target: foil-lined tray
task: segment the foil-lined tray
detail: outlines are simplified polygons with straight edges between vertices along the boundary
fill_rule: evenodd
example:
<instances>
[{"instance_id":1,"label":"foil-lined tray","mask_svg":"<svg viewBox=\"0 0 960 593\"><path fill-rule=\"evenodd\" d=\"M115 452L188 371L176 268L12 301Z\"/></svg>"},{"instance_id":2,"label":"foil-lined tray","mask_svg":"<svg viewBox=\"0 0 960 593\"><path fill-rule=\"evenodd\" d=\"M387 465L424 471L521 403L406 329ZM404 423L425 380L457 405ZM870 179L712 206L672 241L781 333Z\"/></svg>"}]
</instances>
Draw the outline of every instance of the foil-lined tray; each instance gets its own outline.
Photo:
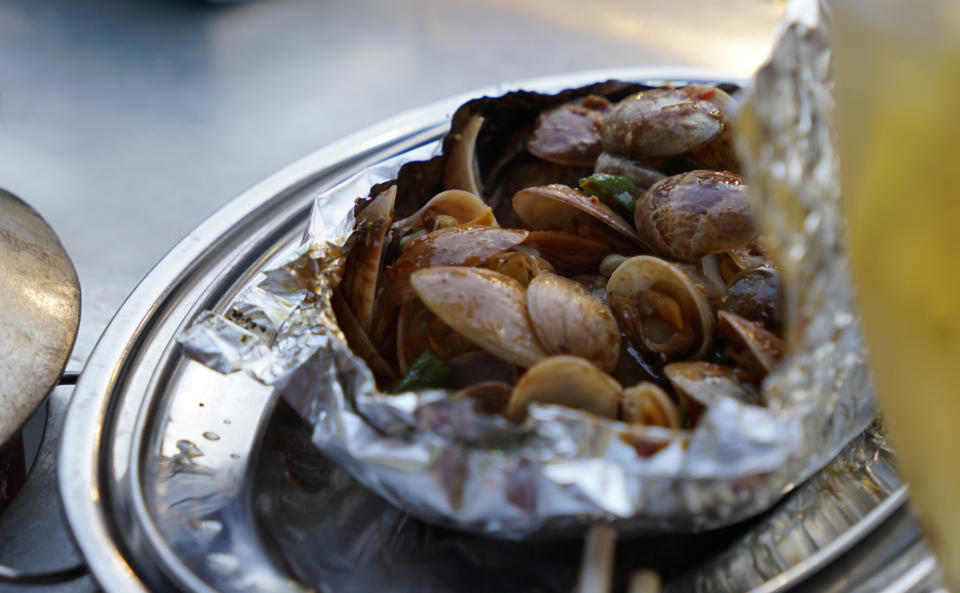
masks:
<instances>
[{"instance_id":1,"label":"foil-lined tray","mask_svg":"<svg viewBox=\"0 0 960 593\"><path fill-rule=\"evenodd\" d=\"M763 384L766 408L724 398L708 408L694 429L674 432L655 427L629 425L560 406L534 405L524 425L511 424L441 390L387 394L378 390L368 365L349 348L329 302L341 275L353 225L353 201L398 177L401 193L409 183L432 185L444 156L428 161L411 153L360 172L317 197L302 245L285 263L264 273L262 281L242 293L223 314L203 313L180 338L189 356L221 372L243 371L275 388L312 428L314 444L370 488L405 511L436 524L511 539L579 533L596 521L608 522L625 534L713 530L759 514L823 465L870 422L875 412L842 244L837 169L830 128L829 43L823 26L797 26L788 29L769 63L758 74L738 123L738 142L767 245L785 277L787 356ZM478 111L497 127L497 116L536 104L536 111L570 97L598 93L618 83L607 83L566 91L560 97L523 92L469 102L453 115L454 126Z\"/></svg>"}]
</instances>

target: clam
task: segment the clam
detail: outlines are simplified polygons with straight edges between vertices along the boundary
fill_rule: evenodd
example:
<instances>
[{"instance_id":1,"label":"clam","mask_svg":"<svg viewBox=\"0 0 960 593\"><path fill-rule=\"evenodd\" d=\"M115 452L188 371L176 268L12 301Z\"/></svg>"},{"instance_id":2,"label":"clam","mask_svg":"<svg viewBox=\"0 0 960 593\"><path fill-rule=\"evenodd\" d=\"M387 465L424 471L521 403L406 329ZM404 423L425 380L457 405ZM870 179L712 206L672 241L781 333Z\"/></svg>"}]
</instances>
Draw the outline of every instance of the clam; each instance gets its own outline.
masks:
<instances>
[{"instance_id":1,"label":"clam","mask_svg":"<svg viewBox=\"0 0 960 593\"><path fill-rule=\"evenodd\" d=\"M383 288L379 301L379 305L387 308L399 305L413 296L409 282L409 276L415 270L429 267L453 265L478 265L492 257L521 244L528 236L528 231L516 229L506 229L466 225L440 229L416 238L408 242L403 252L383 273Z\"/></svg>"},{"instance_id":2,"label":"clam","mask_svg":"<svg viewBox=\"0 0 960 593\"><path fill-rule=\"evenodd\" d=\"M451 134L451 143L447 149L447 158L444 171L443 189L457 189L466 191L478 196L483 196L483 189L476 152L476 143L485 118L479 115L474 115L468 121L462 130Z\"/></svg>"},{"instance_id":3,"label":"clam","mask_svg":"<svg viewBox=\"0 0 960 593\"><path fill-rule=\"evenodd\" d=\"M524 251L511 251L495 255L484 262L481 266L514 278L524 286L528 286L531 281L540 274L555 272L553 266L545 259L537 255Z\"/></svg>"},{"instance_id":4,"label":"clam","mask_svg":"<svg viewBox=\"0 0 960 593\"><path fill-rule=\"evenodd\" d=\"M563 185L553 184L544 186L530 187L516 193L513 198L513 208L526 226L532 230L555 231L567 231L602 239L613 245L628 249L643 245L643 241L634 228L626 220L597 198Z\"/></svg>"},{"instance_id":5,"label":"clam","mask_svg":"<svg viewBox=\"0 0 960 593\"><path fill-rule=\"evenodd\" d=\"M412 287L426 307L455 331L480 348L506 361L521 367L529 367L546 356L534 333L526 307L526 290L520 283L506 275L482 268L449 266L440 266L415 271L410 277Z\"/></svg>"},{"instance_id":6,"label":"clam","mask_svg":"<svg viewBox=\"0 0 960 593\"><path fill-rule=\"evenodd\" d=\"M729 398L748 405L765 405L756 390L748 387L741 381L736 369L712 363L697 361L695 362L677 362L666 365L664 371L669 381L681 398L691 420L696 422L703 410L724 398Z\"/></svg>"},{"instance_id":7,"label":"clam","mask_svg":"<svg viewBox=\"0 0 960 593\"><path fill-rule=\"evenodd\" d=\"M616 419L622 388L617 381L586 360L575 356L563 355L546 358L528 369L514 388L510 400L507 415L510 419L521 420L524 416L528 406L532 403L554 404L588 411L605 418Z\"/></svg>"},{"instance_id":8,"label":"clam","mask_svg":"<svg viewBox=\"0 0 960 593\"><path fill-rule=\"evenodd\" d=\"M709 254L723 252L746 244L753 240L757 233L745 186L741 177L732 173L706 170L696 170L664 179L648 189L636 203L634 222L643 240L663 256L684 261L693 262Z\"/></svg>"},{"instance_id":9,"label":"clam","mask_svg":"<svg viewBox=\"0 0 960 593\"><path fill-rule=\"evenodd\" d=\"M602 150L600 131L604 117L611 107L610 102L602 96L590 95L544 111L539 117L526 145L530 153L542 159L563 165L580 166L593 166L595 160Z\"/></svg>"},{"instance_id":10,"label":"clam","mask_svg":"<svg viewBox=\"0 0 960 593\"><path fill-rule=\"evenodd\" d=\"M472 225L499 227L490 207L475 194L462 190L446 190L436 195L415 213L408 217L395 223L393 228L396 233L403 234L415 229L433 230L439 226ZM439 225L435 223L442 217L452 218L452 224Z\"/></svg>"},{"instance_id":11,"label":"clam","mask_svg":"<svg viewBox=\"0 0 960 593\"><path fill-rule=\"evenodd\" d=\"M779 274L775 270L768 268L758 268L744 271L735 276L727 287L722 297L720 307L746 319L759 322L766 326L774 329L779 327L782 321L781 317L782 299Z\"/></svg>"},{"instance_id":12,"label":"clam","mask_svg":"<svg viewBox=\"0 0 960 593\"><path fill-rule=\"evenodd\" d=\"M607 284L609 302L626 332L638 340L645 349L660 355L662 360L675 359L685 355L696 359L704 356L710 350L714 333L714 316L705 295L681 268L667 261L651 256L635 256L623 262L612 274Z\"/></svg>"},{"instance_id":13,"label":"clam","mask_svg":"<svg viewBox=\"0 0 960 593\"><path fill-rule=\"evenodd\" d=\"M682 428L681 416L676 405L664 390L652 382L644 381L624 390L621 397L620 418L626 422L665 427L675 429Z\"/></svg>"},{"instance_id":14,"label":"clam","mask_svg":"<svg viewBox=\"0 0 960 593\"><path fill-rule=\"evenodd\" d=\"M721 111L713 102L692 96L682 89L652 89L635 94L617 103L604 120L602 138L604 151L629 157L634 159L653 156L668 156L679 155L710 142L723 131Z\"/></svg>"},{"instance_id":15,"label":"clam","mask_svg":"<svg viewBox=\"0 0 960 593\"><path fill-rule=\"evenodd\" d=\"M554 274L546 273L539 275L531 281L527 289L527 306L534 330L545 352L550 355L567 354L578 356L595 364L605 372L610 372L616 367L620 352L620 335L618 326L611 311L601 299L589 293L577 282Z\"/></svg>"},{"instance_id":16,"label":"clam","mask_svg":"<svg viewBox=\"0 0 960 593\"><path fill-rule=\"evenodd\" d=\"M739 173L741 168L733 144L733 124L738 108L736 100L723 90L711 85L692 85L681 89L687 94L700 100L707 100L718 108L723 129L719 135L709 142L691 150L690 157L694 160L703 164L708 168Z\"/></svg>"},{"instance_id":17,"label":"clam","mask_svg":"<svg viewBox=\"0 0 960 593\"><path fill-rule=\"evenodd\" d=\"M369 203L358 215L354 233L355 241L347 257L344 275L340 286L346 301L353 312L362 331L369 334L373 325L375 300L386 237L393 220L393 208L397 192L397 185L392 185Z\"/></svg>"},{"instance_id":18,"label":"clam","mask_svg":"<svg viewBox=\"0 0 960 593\"><path fill-rule=\"evenodd\" d=\"M475 265L523 243L530 233L521 229L505 229L480 226L463 225L455 227L440 229L426 234L410 242L405 250L396 261L419 268L447 265Z\"/></svg>"},{"instance_id":19,"label":"clam","mask_svg":"<svg viewBox=\"0 0 960 593\"><path fill-rule=\"evenodd\" d=\"M765 329L761 323L750 321L728 311L720 310L717 315L718 319L718 331L728 339L739 351L733 350L732 354L736 362L749 370L758 370L766 374L770 373L782 357L784 352L784 346L781 339Z\"/></svg>"}]
</instances>

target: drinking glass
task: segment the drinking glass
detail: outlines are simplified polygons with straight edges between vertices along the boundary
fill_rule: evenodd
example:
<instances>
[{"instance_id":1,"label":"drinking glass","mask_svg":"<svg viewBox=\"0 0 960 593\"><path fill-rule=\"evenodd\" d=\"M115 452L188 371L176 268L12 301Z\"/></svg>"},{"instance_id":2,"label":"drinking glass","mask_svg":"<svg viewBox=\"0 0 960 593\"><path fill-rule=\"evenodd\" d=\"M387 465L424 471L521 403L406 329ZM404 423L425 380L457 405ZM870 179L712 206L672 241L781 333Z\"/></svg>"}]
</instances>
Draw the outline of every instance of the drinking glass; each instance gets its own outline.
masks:
<instances>
[{"instance_id":1,"label":"drinking glass","mask_svg":"<svg viewBox=\"0 0 960 593\"><path fill-rule=\"evenodd\" d=\"M836 0L832 3L836 106L848 247L855 285L881 408L897 451L897 457L927 535L939 559L948 589L960 593L960 142L960 2L953 0Z\"/></svg>"}]
</instances>

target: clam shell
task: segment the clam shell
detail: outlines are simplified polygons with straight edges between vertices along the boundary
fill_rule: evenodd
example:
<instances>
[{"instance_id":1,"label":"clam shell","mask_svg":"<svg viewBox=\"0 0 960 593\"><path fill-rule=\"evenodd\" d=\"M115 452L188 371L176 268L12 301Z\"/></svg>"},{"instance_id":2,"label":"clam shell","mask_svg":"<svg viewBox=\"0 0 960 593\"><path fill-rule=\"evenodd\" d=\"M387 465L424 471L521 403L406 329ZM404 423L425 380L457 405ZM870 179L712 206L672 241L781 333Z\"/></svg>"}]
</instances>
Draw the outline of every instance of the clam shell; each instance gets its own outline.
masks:
<instances>
[{"instance_id":1,"label":"clam shell","mask_svg":"<svg viewBox=\"0 0 960 593\"><path fill-rule=\"evenodd\" d=\"M759 395L742 383L733 368L706 362L696 361L694 362L677 362L666 365L664 371L668 379L683 401L691 418L695 421L703 411L723 398L730 398L748 405L764 405Z\"/></svg>"},{"instance_id":2,"label":"clam shell","mask_svg":"<svg viewBox=\"0 0 960 593\"><path fill-rule=\"evenodd\" d=\"M389 308L396 306L413 297L408 277L415 270L437 266L458 265L477 265L520 244L528 238L528 231L515 229L505 229L477 226L462 226L441 229L428 233L409 242L401 256L385 269L383 276L383 289L379 302L380 306Z\"/></svg>"},{"instance_id":3,"label":"clam shell","mask_svg":"<svg viewBox=\"0 0 960 593\"><path fill-rule=\"evenodd\" d=\"M730 312L722 310L718 312L718 330L737 347L744 350L748 353L751 367L762 369L765 375L771 373L784 354L784 343L779 337L765 329L761 323L750 321Z\"/></svg>"},{"instance_id":4,"label":"clam shell","mask_svg":"<svg viewBox=\"0 0 960 593\"><path fill-rule=\"evenodd\" d=\"M681 418L677 406L666 392L654 383L645 381L625 389L621 397L621 419L626 422L647 425L661 426L674 429L682 428Z\"/></svg>"},{"instance_id":5,"label":"clam shell","mask_svg":"<svg viewBox=\"0 0 960 593\"><path fill-rule=\"evenodd\" d=\"M534 330L545 351L550 355L567 354L579 356L593 363L606 372L610 372L616 367L620 352L620 331L612 312L601 299L589 293L578 282L553 274L539 274L527 287L527 306Z\"/></svg>"},{"instance_id":6,"label":"clam shell","mask_svg":"<svg viewBox=\"0 0 960 593\"><path fill-rule=\"evenodd\" d=\"M688 94L704 100L708 100L718 108L723 129L718 136L706 144L691 150L690 157L712 169L741 173L741 166L734 147L734 123L739 107L736 100L726 92L712 85L692 85L682 89Z\"/></svg>"},{"instance_id":7,"label":"clam shell","mask_svg":"<svg viewBox=\"0 0 960 593\"><path fill-rule=\"evenodd\" d=\"M546 259L524 251L511 251L496 255L484 262L482 266L514 278L524 286L528 286L533 279L542 274L554 272L554 268Z\"/></svg>"},{"instance_id":8,"label":"clam shell","mask_svg":"<svg viewBox=\"0 0 960 593\"><path fill-rule=\"evenodd\" d=\"M426 307L455 331L485 351L520 367L529 367L546 356L534 333L526 307L526 289L511 277L486 269L469 267L443 266L418 270L410 276L412 287Z\"/></svg>"},{"instance_id":9,"label":"clam shell","mask_svg":"<svg viewBox=\"0 0 960 593\"><path fill-rule=\"evenodd\" d=\"M634 298L643 291L653 290L674 300L680 307L684 322L693 325L697 340L696 347L692 350L692 358L703 357L709 350L712 344L714 335L714 317L706 296L680 267L662 259L651 256L635 256L624 261L612 274L607 284L607 290L609 294L630 299ZM691 354L691 352L674 352L665 354L672 355ZM645 344L650 345L650 341L646 339Z\"/></svg>"},{"instance_id":10,"label":"clam shell","mask_svg":"<svg viewBox=\"0 0 960 593\"><path fill-rule=\"evenodd\" d=\"M681 89L653 89L638 93L619 102L604 119L602 139L605 151L624 155L634 158L680 155L705 144L719 135L723 129L720 110L714 103L692 96Z\"/></svg>"},{"instance_id":11,"label":"clam shell","mask_svg":"<svg viewBox=\"0 0 960 593\"><path fill-rule=\"evenodd\" d=\"M485 119L479 115L473 115L461 131L454 133L453 141L448 150L448 155L444 170L444 177L443 184L445 190L457 189L466 191L478 196L483 196L483 190L476 153L476 142Z\"/></svg>"},{"instance_id":12,"label":"clam shell","mask_svg":"<svg viewBox=\"0 0 960 593\"><path fill-rule=\"evenodd\" d=\"M611 104L606 98L595 95L589 96L565 103L545 111L539 116L535 127L526 144L530 153L542 159L563 165L580 166L593 166L595 160L602 150L601 137L601 128L604 117L611 108Z\"/></svg>"},{"instance_id":13,"label":"clam shell","mask_svg":"<svg viewBox=\"0 0 960 593\"><path fill-rule=\"evenodd\" d=\"M575 356L562 355L547 358L528 369L516 385L511 396L507 414L509 418L520 420L525 414L527 407L534 402L559 405L588 411L600 416L613 419L617 416L619 401L622 389L617 381L586 360Z\"/></svg>"},{"instance_id":14,"label":"clam shell","mask_svg":"<svg viewBox=\"0 0 960 593\"><path fill-rule=\"evenodd\" d=\"M519 217L528 228L535 230L573 231L583 227L600 236L608 238L612 243L620 245L626 244L644 245L643 241L635 229L622 217L595 197L587 195L567 186L556 184L526 188L513 196L513 207Z\"/></svg>"},{"instance_id":15,"label":"clam shell","mask_svg":"<svg viewBox=\"0 0 960 593\"><path fill-rule=\"evenodd\" d=\"M484 381L476 383L453 392L450 397L455 399L464 398L472 400L477 411L484 414L505 414L508 408L513 389L511 384L499 381Z\"/></svg>"},{"instance_id":16,"label":"clam shell","mask_svg":"<svg viewBox=\"0 0 960 593\"><path fill-rule=\"evenodd\" d=\"M413 361L426 350L430 350L440 359L447 360L474 350L474 346L464 338L447 326L417 300L413 299L402 304L397 316L396 347L398 366L401 374L405 374Z\"/></svg>"},{"instance_id":17,"label":"clam shell","mask_svg":"<svg viewBox=\"0 0 960 593\"><path fill-rule=\"evenodd\" d=\"M745 319L762 322L766 327L778 328L782 321L782 289L780 277L778 272L769 268L755 268L738 273L731 279L723 294L719 307Z\"/></svg>"},{"instance_id":18,"label":"clam shell","mask_svg":"<svg viewBox=\"0 0 960 593\"><path fill-rule=\"evenodd\" d=\"M357 239L348 256L343 279L340 286L346 301L353 312L361 329L369 334L373 325L375 298L387 234L393 221L393 208L397 192L397 185L392 185L370 202L357 218L355 235Z\"/></svg>"},{"instance_id":19,"label":"clam shell","mask_svg":"<svg viewBox=\"0 0 960 593\"><path fill-rule=\"evenodd\" d=\"M743 180L733 173L704 170L697 170L666 178L650 187L636 202L634 222L643 240L662 256L689 262L693 262L708 254L723 252L747 244L757 236L757 229Z\"/></svg>"},{"instance_id":20,"label":"clam shell","mask_svg":"<svg viewBox=\"0 0 960 593\"><path fill-rule=\"evenodd\" d=\"M462 190L446 190L434 196L416 212L412 215L394 224L394 231L405 232L411 229L420 228L432 229L429 222L439 216L450 216L459 224L470 224L484 226L499 227L490 207L474 193Z\"/></svg>"},{"instance_id":21,"label":"clam shell","mask_svg":"<svg viewBox=\"0 0 960 593\"><path fill-rule=\"evenodd\" d=\"M367 333L363 331L352 311L339 290L334 290L331 297L331 305L337 319L338 324L352 350L366 362L374 373L391 378L396 376L396 371L383 357L372 343Z\"/></svg>"}]
</instances>

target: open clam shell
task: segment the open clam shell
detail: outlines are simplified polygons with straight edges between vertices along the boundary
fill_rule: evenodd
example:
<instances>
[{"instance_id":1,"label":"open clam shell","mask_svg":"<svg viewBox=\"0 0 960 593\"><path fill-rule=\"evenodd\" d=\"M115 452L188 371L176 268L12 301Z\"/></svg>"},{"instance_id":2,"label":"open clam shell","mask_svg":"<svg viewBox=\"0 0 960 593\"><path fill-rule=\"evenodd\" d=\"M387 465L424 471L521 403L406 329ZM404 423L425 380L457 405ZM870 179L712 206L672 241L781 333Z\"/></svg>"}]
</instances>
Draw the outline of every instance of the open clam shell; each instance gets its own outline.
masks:
<instances>
[{"instance_id":1,"label":"open clam shell","mask_svg":"<svg viewBox=\"0 0 960 593\"><path fill-rule=\"evenodd\" d=\"M734 368L706 362L699 361L671 363L665 367L665 374L683 401L689 415L696 421L706 409L724 400L732 400L748 406L761 406L765 404L756 390L746 387Z\"/></svg>"},{"instance_id":2,"label":"open clam shell","mask_svg":"<svg viewBox=\"0 0 960 593\"><path fill-rule=\"evenodd\" d=\"M410 276L412 287L426 307L458 333L493 355L521 367L528 367L545 358L546 354L536 337L526 307L526 290L520 283L506 275L482 268L441 266L418 270Z\"/></svg>"},{"instance_id":3,"label":"open clam shell","mask_svg":"<svg viewBox=\"0 0 960 593\"><path fill-rule=\"evenodd\" d=\"M394 232L404 233L412 229L423 228L433 229L432 222L436 220L438 216L450 216L459 224L466 224L495 227L499 226L490 207L474 193L462 190L446 190L433 197L421 208L410 216L395 223Z\"/></svg>"},{"instance_id":4,"label":"open clam shell","mask_svg":"<svg viewBox=\"0 0 960 593\"><path fill-rule=\"evenodd\" d=\"M599 200L567 186L556 184L523 189L513 197L513 208L526 226L532 230L576 231L581 227L586 227L598 237L608 240L612 245L644 245L643 241L638 233L625 219Z\"/></svg>"},{"instance_id":5,"label":"open clam shell","mask_svg":"<svg viewBox=\"0 0 960 593\"><path fill-rule=\"evenodd\" d=\"M341 285L342 291L347 302L354 313L361 329L369 334L373 324L375 295L379 284L379 280L387 234L393 219L393 209L397 191L394 185L375 197L357 218L356 242L347 259L346 269Z\"/></svg>"},{"instance_id":6,"label":"open clam shell","mask_svg":"<svg viewBox=\"0 0 960 593\"><path fill-rule=\"evenodd\" d=\"M651 382L644 381L625 389L621 395L620 415L621 419L627 422L651 426L660 426L676 430L682 429L682 421L677 406L662 388Z\"/></svg>"},{"instance_id":7,"label":"open clam shell","mask_svg":"<svg viewBox=\"0 0 960 593\"><path fill-rule=\"evenodd\" d=\"M460 131L454 132L451 136L452 141L444 172L443 187L448 190L455 189L463 190L478 196L483 196L483 188L476 151L477 139L485 119L479 115L474 115Z\"/></svg>"},{"instance_id":8,"label":"open clam shell","mask_svg":"<svg viewBox=\"0 0 960 593\"><path fill-rule=\"evenodd\" d=\"M652 256L634 256L619 265L608 280L607 290L611 298L611 305L635 337L649 350L669 358L687 354L694 358L702 357L710 350L714 335L714 316L705 295L679 266Z\"/></svg>"},{"instance_id":9,"label":"open clam shell","mask_svg":"<svg viewBox=\"0 0 960 593\"><path fill-rule=\"evenodd\" d=\"M528 406L533 403L554 404L576 409L584 410L605 418L616 419L622 388L618 382L589 362L579 357L566 355L547 357L530 368L520 379L513 391L508 408L508 417L519 419L524 417Z\"/></svg>"}]
</instances>

